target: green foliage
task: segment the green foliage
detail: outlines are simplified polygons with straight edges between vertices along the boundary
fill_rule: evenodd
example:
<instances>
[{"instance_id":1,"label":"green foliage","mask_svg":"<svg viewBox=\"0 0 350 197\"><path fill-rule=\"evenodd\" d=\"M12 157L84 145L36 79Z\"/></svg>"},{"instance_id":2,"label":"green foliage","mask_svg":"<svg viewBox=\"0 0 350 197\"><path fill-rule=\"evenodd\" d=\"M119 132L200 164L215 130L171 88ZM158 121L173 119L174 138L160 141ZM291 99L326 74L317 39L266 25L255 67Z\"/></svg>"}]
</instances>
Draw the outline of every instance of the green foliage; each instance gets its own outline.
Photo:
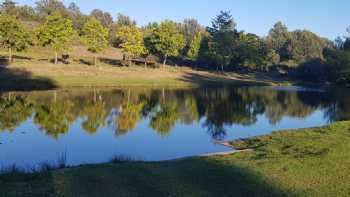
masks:
<instances>
[{"instance_id":1,"label":"green foliage","mask_svg":"<svg viewBox=\"0 0 350 197\"><path fill-rule=\"evenodd\" d=\"M215 17L212 21L212 27L208 28L208 30L211 34L215 34L215 33L220 31L223 32L231 32L235 30L237 25L236 25L230 12L228 11L220 11L220 14Z\"/></svg>"},{"instance_id":2,"label":"green foliage","mask_svg":"<svg viewBox=\"0 0 350 197\"><path fill-rule=\"evenodd\" d=\"M99 53L108 47L108 29L104 28L101 23L98 20L94 19L90 19L84 26L82 34L82 39L84 43L87 47L90 52L95 53Z\"/></svg>"},{"instance_id":3,"label":"green foliage","mask_svg":"<svg viewBox=\"0 0 350 197\"><path fill-rule=\"evenodd\" d=\"M10 57L9 58L11 62L12 58L12 55L11 50L21 51L27 49L32 43L32 39L29 33L20 22L13 17L12 16L0 15L0 47L4 48L9 49L10 53Z\"/></svg>"},{"instance_id":4,"label":"green foliage","mask_svg":"<svg viewBox=\"0 0 350 197\"><path fill-rule=\"evenodd\" d=\"M168 20L164 20L159 26L154 29L152 33L147 39L147 45L150 51L158 55L164 56L164 60L163 64L166 64L167 57L171 56L174 57L178 56L185 45L185 41L184 37L179 30L176 23L172 21Z\"/></svg>"},{"instance_id":5,"label":"green foliage","mask_svg":"<svg viewBox=\"0 0 350 197\"><path fill-rule=\"evenodd\" d=\"M99 101L95 102L89 102L84 108L81 112L81 116L84 118L84 122L82 124L83 129L88 133L91 134L95 134L98 130L100 128L104 126L106 122L106 119L109 114L107 110L106 109L106 103L102 101Z\"/></svg>"},{"instance_id":6,"label":"green foliage","mask_svg":"<svg viewBox=\"0 0 350 197\"><path fill-rule=\"evenodd\" d=\"M167 136L180 117L180 114L177 106L175 102L170 102L172 103L167 103L161 106L161 109L151 118L150 125L153 129L157 131L159 135L163 136Z\"/></svg>"},{"instance_id":7,"label":"green foliage","mask_svg":"<svg viewBox=\"0 0 350 197\"><path fill-rule=\"evenodd\" d=\"M73 24L71 20L67 19L65 19L62 17L58 15L47 16L45 23L42 26L38 28L37 33L38 31L37 36L40 43L44 46L49 46L53 48L56 54L55 63L57 63L57 53L64 50L68 50L70 46L72 41L76 34L76 32L73 28Z\"/></svg>"},{"instance_id":8,"label":"green foliage","mask_svg":"<svg viewBox=\"0 0 350 197\"><path fill-rule=\"evenodd\" d=\"M64 101L62 102L55 102L47 105L47 104L40 105L36 106L36 113L34 119L34 123L40 126L40 127L43 131L46 134L53 137L53 138L57 139L62 135L66 134L69 130L70 125L74 122L75 118L76 117L72 114L72 110L75 104L71 101Z\"/></svg>"},{"instance_id":9,"label":"green foliage","mask_svg":"<svg viewBox=\"0 0 350 197\"><path fill-rule=\"evenodd\" d=\"M50 16L55 15L59 15L64 16L67 14L66 9L66 8L62 2L58 0L40 0L36 1L36 11L41 19L44 19Z\"/></svg>"},{"instance_id":10,"label":"green foliage","mask_svg":"<svg viewBox=\"0 0 350 197\"><path fill-rule=\"evenodd\" d=\"M217 67L220 66L223 71L226 65L227 66L233 62L233 60L237 58L238 47L239 43L239 33L235 30L236 25L233 19L231 14L228 12L221 11L219 15L214 18L212 23L212 27L208 27L207 30L210 34L208 41L209 58L214 62Z\"/></svg>"},{"instance_id":11,"label":"green foliage","mask_svg":"<svg viewBox=\"0 0 350 197\"><path fill-rule=\"evenodd\" d=\"M348 38L344 41L343 45L343 49L346 51L350 51L350 38Z\"/></svg>"},{"instance_id":12,"label":"green foliage","mask_svg":"<svg viewBox=\"0 0 350 197\"><path fill-rule=\"evenodd\" d=\"M282 49L290 36L289 32L286 26L281 22L277 22L272 29L271 29L267 38L267 43L268 43L270 48L275 51L279 53Z\"/></svg>"},{"instance_id":13,"label":"green foliage","mask_svg":"<svg viewBox=\"0 0 350 197\"><path fill-rule=\"evenodd\" d=\"M185 46L183 50L183 54L185 58L190 60L195 61L197 60L201 42L202 40L203 29L196 19L186 19L181 25L180 23L178 27L184 36L185 40Z\"/></svg>"},{"instance_id":14,"label":"green foliage","mask_svg":"<svg viewBox=\"0 0 350 197\"><path fill-rule=\"evenodd\" d=\"M239 59L240 65L244 67L248 67L254 69L261 69L262 66L266 64L266 60L268 53L267 47L264 42L264 41L260 39L257 35L251 34L247 34L241 33L239 39Z\"/></svg>"},{"instance_id":15,"label":"green foliage","mask_svg":"<svg viewBox=\"0 0 350 197\"><path fill-rule=\"evenodd\" d=\"M133 104L128 103L121 106L121 111L117 119L116 118L117 130L117 135L124 135L130 131L136 128L137 125L142 118L142 116L141 111L145 104L143 102L139 102L141 103Z\"/></svg>"},{"instance_id":16,"label":"green foliage","mask_svg":"<svg viewBox=\"0 0 350 197\"><path fill-rule=\"evenodd\" d=\"M325 50L325 53L326 63L328 66L328 72L330 80L337 83L342 84L350 84L350 53L349 51L337 50Z\"/></svg>"},{"instance_id":17,"label":"green foliage","mask_svg":"<svg viewBox=\"0 0 350 197\"><path fill-rule=\"evenodd\" d=\"M147 52L146 48L144 44L144 37L142 32L139 28L134 25L130 25L132 26L124 26L120 27L117 33L117 38L121 41L120 45L124 52L128 54L130 57L139 56L146 54Z\"/></svg>"},{"instance_id":18,"label":"green foliage","mask_svg":"<svg viewBox=\"0 0 350 197\"><path fill-rule=\"evenodd\" d=\"M289 61L291 60L297 63L301 63L310 59L318 58L323 59L323 49L328 47L328 41L325 39L319 37L315 34L309 31L303 30L304 31L298 30L291 32L289 32L286 26L281 23L283 22L277 22L274 26L270 31L268 36L266 40L267 43L270 48L278 53L280 57L280 61Z\"/></svg>"},{"instance_id":19,"label":"green foliage","mask_svg":"<svg viewBox=\"0 0 350 197\"><path fill-rule=\"evenodd\" d=\"M267 55L267 60L269 64L274 65L278 64L280 61L280 55L274 50L270 50Z\"/></svg>"},{"instance_id":20,"label":"green foliage","mask_svg":"<svg viewBox=\"0 0 350 197\"><path fill-rule=\"evenodd\" d=\"M12 131L31 116L33 112L33 103L31 102L27 99L22 97L19 97L11 98L10 95L8 99L0 98L0 131L7 130L8 130Z\"/></svg>"},{"instance_id":21,"label":"green foliage","mask_svg":"<svg viewBox=\"0 0 350 197\"><path fill-rule=\"evenodd\" d=\"M188 48L188 50L186 56L189 59L193 61L196 61L198 59L199 53L200 48L202 40L202 34L201 32L197 32L193 38L193 40L189 43Z\"/></svg>"},{"instance_id":22,"label":"green foliage","mask_svg":"<svg viewBox=\"0 0 350 197\"><path fill-rule=\"evenodd\" d=\"M132 20L129 16L121 14L122 13L118 13L117 19L115 23L115 24L117 27L128 26L136 26L136 21Z\"/></svg>"},{"instance_id":23,"label":"green foliage","mask_svg":"<svg viewBox=\"0 0 350 197\"><path fill-rule=\"evenodd\" d=\"M100 21L103 26L107 28L110 28L113 23L113 19L111 15L107 12L102 11L102 10L95 9L90 13L90 17L95 18L95 19Z\"/></svg>"}]
</instances>

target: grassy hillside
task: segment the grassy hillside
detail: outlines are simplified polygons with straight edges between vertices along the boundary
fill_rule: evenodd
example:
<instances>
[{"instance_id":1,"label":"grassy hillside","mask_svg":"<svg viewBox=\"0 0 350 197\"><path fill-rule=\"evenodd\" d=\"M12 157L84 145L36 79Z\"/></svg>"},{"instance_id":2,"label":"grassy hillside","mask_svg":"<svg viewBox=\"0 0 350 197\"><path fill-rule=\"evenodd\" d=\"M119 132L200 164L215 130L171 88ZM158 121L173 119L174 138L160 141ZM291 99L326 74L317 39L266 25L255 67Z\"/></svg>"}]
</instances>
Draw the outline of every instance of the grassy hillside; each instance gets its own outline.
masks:
<instances>
[{"instance_id":1,"label":"grassy hillside","mask_svg":"<svg viewBox=\"0 0 350 197\"><path fill-rule=\"evenodd\" d=\"M247 75L226 72L224 73L193 70L187 67L166 66L165 68L145 68L143 64L130 67L123 66L122 55L120 49L110 48L100 55L98 67L91 65L94 56L83 47L75 46L70 53L70 64L65 64L61 63L56 66L49 61L54 57L52 51L47 48L35 47L26 52L16 53L15 61L10 64L6 61L6 51L1 51L0 54L3 58L1 64L3 67L0 73L1 89L45 89L57 87L99 87L122 86L142 86L183 87L205 85L209 84L260 85L274 85L284 83L286 79L275 75L258 73L246 74Z\"/></svg>"},{"instance_id":2,"label":"grassy hillside","mask_svg":"<svg viewBox=\"0 0 350 197\"><path fill-rule=\"evenodd\" d=\"M260 196L348 196L350 192L350 136L350 122L340 122L326 127L279 132L270 135L231 143L240 148L252 148L253 151L242 152L227 156L196 157L180 160L161 162L122 162L98 165L90 165L35 174L27 175L14 173L0 176L0 196L10 197L15 196Z\"/></svg>"}]
</instances>

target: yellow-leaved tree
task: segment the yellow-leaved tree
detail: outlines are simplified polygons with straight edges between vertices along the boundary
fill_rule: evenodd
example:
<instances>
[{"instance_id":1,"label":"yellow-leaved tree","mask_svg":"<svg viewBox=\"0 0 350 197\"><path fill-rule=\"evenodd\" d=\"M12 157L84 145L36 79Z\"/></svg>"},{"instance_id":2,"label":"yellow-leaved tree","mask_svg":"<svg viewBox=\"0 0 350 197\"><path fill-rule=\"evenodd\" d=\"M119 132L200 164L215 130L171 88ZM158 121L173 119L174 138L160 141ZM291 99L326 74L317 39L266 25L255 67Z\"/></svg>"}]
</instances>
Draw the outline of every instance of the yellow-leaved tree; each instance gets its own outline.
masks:
<instances>
[{"instance_id":1,"label":"yellow-leaved tree","mask_svg":"<svg viewBox=\"0 0 350 197\"><path fill-rule=\"evenodd\" d=\"M131 26L122 26L117 32L117 38L121 41L120 45L124 52L128 55L129 65L130 67L132 64L132 59L137 56L141 56L147 53L147 50L144 44L144 38L143 33L138 27L134 25L129 25Z\"/></svg>"}]
</instances>

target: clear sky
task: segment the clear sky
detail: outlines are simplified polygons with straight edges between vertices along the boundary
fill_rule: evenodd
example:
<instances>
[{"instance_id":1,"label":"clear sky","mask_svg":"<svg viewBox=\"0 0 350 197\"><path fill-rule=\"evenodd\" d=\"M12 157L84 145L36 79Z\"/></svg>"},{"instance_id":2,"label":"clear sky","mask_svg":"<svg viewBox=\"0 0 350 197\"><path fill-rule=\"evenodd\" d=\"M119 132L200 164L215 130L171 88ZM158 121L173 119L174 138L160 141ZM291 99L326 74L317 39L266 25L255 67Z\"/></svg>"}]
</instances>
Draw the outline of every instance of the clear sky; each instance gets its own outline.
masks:
<instances>
[{"instance_id":1,"label":"clear sky","mask_svg":"<svg viewBox=\"0 0 350 197\"><path fill-rule=\"evenodd\" d=\"M67 5L71 2L75 2L81 9L84 13L88 13L95 8L110 12L115 17L119 12L128 15L137 21L141 25L154 21L159 21L165 19L171 19L177 21L181 21L186 18L196 18L201 24L206 26L210 24L210 20L221 10L230 10L238 26L239 30L243 30L263 36L266 35L275 22L280 21L284 22L290 30L301 29L308 29L316 33L321 36L326 37L332 40L338 36L346 35L346 29L350 24L350 0L62 0ZM14 0L21 4L25 4L34 5L36 0Z\"/></svg>"}]
</instances>

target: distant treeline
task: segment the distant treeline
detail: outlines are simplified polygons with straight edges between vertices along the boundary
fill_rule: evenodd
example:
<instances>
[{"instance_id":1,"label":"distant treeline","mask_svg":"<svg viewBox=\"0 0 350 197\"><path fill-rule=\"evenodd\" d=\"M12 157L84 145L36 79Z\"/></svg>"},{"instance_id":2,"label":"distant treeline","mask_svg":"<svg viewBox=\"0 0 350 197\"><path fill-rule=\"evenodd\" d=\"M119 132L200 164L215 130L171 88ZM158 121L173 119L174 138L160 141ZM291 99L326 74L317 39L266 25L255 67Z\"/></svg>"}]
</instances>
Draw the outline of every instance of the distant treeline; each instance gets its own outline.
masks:
<instances>
[{"instance_id":1,"label":"distant treeline","mask_svg":"<svg viewBox=\"0 0 350 197\"><path fill-rule=\"evenodd\" d=\"M86 46L95 56L95 65L97 61L97 55L109 46L122 48L125 54L125 58L131 66L135 58L142 59L146 62L150 59L167 64L174 64L194 66L198 68L213 70L230 71L251 71L276 72L308 80L338 83L350 84L350 26L348 30L349 34L332 41L320 37L314 33L307 30L301 30L289 31L282 22L277 22L266 37L262 37L239 30L230 12L222 11L213 19L211 27L203 27L194 19L187 19L180 23L168 20L150 23L145 26L139 27L136 22L129 17L121 14L114 20L110 13L95 9L88 15L82 13L76 3L71 3L67 8L61 1L53 0L38 0L34 8L26 5L21 6L10 0L5 0L0 9L0 45L9 50L10 58L12 62L12 51L24 50L34 44L48 46L54 49L56 55L55 64L58 60L57 56L59 52L66 52L71 45L78 41Z\"/></svg>"}]
</instances>

